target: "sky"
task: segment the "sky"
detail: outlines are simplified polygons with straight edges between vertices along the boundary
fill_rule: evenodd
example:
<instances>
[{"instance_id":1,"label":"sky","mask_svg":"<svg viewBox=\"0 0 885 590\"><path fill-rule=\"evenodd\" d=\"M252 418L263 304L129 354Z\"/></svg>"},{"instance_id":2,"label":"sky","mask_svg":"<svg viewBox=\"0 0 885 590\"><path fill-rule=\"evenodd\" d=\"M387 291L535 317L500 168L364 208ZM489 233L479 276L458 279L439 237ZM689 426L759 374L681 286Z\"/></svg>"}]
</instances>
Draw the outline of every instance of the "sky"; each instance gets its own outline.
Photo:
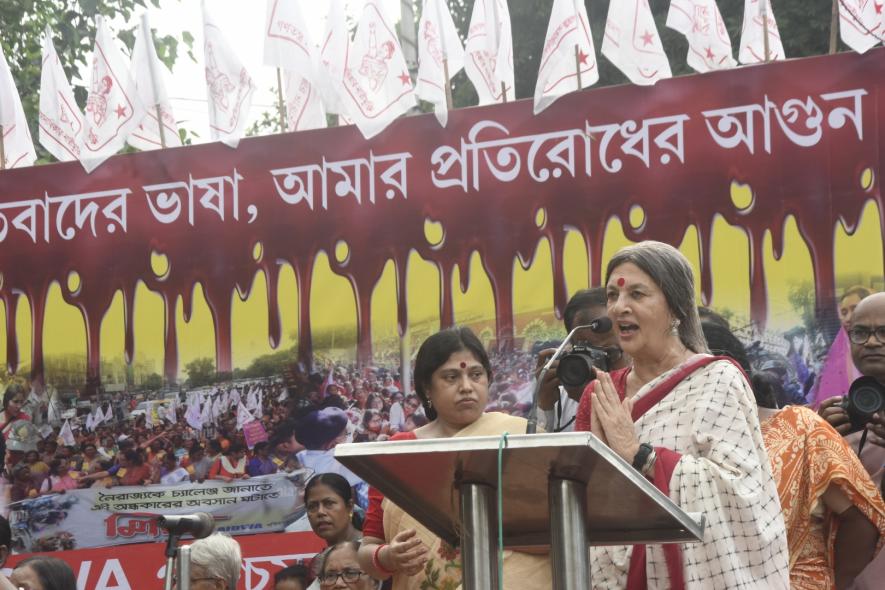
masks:
<instances>
[{"instance_id":1,"label":"sky","mask_svg":"<svg viewBox=\"0 0 885 590\"><path fill-rule=\"evenodd\" d=\"M194 143L209 142L208 112L203 64L203 41L202 20L199 0L162 0L160 9L151 6L148 12L150 23L157 36L173 35L180 40L182 31L190 31L194 38L194 55L198 62L194 62L187 56L184 44L180 45L178 58L172 72L172 79L166 79L167 92L171 98L174 115L180 126L198 134L200 138L193 138ZM275 109L276 95L276 69L263 65L263 28L266 17L266 3L259 0L206 0L208 10L252 77L258 88L253 98L248 127L264 113ZM322 37L330 0L293 0L300 3L309 30L315 42ZM381 0L391 24L399 22L399 0ZM363 5L363 0L346 0L348 13L356 19ZM130 25L137 25L141 12L137 12ZM88 86L88 77L81 82Z\"/></svg>"}]
</instances>

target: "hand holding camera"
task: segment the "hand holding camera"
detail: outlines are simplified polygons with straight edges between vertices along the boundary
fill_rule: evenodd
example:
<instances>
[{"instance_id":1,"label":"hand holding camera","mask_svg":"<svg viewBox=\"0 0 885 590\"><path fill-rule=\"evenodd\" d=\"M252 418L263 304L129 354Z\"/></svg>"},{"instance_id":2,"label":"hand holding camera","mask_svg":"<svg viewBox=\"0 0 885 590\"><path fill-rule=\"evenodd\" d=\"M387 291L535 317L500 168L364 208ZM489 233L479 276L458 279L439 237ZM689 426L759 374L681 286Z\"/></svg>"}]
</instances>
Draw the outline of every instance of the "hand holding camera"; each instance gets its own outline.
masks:
<instances>
[{"instance_id":1,"label":"hand holding camera","mask_svg":"<svg viewBox=\"0 0 885 590\"><path fill-rule=\"evenodd\" d=\"M838 396L829 398L823 401L818 411L819 415L823 418L843 436L867 428L872 435L868 440L874 444L885 447L885 387L873 377L865 376L855 380L850 387L847 395L843 397Z\"/></svg>"}]
</instances>

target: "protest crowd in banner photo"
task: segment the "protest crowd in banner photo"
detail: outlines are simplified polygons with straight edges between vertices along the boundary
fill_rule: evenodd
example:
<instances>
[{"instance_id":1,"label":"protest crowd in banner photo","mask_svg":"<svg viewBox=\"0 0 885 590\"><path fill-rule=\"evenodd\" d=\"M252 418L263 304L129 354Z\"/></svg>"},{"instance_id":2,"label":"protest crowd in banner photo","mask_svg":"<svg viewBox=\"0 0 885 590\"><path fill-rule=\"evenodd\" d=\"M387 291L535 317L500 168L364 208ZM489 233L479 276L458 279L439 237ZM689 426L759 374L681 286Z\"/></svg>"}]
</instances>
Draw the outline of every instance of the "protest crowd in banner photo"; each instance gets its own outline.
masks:
<instances>
[{"instance_id":1,"label":"protest crowd in banner photo","mask_svg":"<svg viewBox=\"0 0 885 590\"><path fill-rule=\"evenodd\" d=\"M285 133L245 138L245 117L256 86L206 11L203 22L212 143L182 146L165 91L140 88L144 75L123 82L124 65L107 50L105 88L95 81L84 113L78 110L61 67L44 71L56 84L53 112L67 114L62 127L41 101L40 141L60 163L35 166L6 143L7 169L0 170L0 358L4 359L3 383L24 384L29 424L5 424L31 473L58 469L56 451L72 486L62 494L44 494L10 476L0 490L17 554L51 552L71 563L81 588L161 588L164 561L156 515L207 511L244 549L243 589L272 588L273 573L292 563L307 563L325 544L309 530L302 488L314 472L339 471L353 487L358 513L367 506L367 484L333 460L335 444L382 440L426 423L409 376L416 349L426 337L447 326L469 325L490 351L494 373L488 409L525 416L531 405L536 352L564 336L561 317L571 294L604 283L607 260L623 245L654 239L677 246L694 267L698 300L728 319L756 368L778 375L788 402L815 406L853 377L841 362L848 345L838 319L841 295L850 289L885 290L885 217L880 181L883 168L885 49L874 49L862 33L843 40L860 52L787 60L771 25L746 26L737 61L750 66L737 69L721 17L711 19L706 52L695 51L691 21L672 8L667 24L690 39L689 65L700 74L673 78L659 38L648 42L649 61L639 63L622 48L637 40L607 24L601 51L633 84L591 89L600 76L586 12L555 1L534 99L514 100L513 57L506 0L480 2L474 14L501 37L478 40L472 26L463 47L444 2L428 0L417 29L424 52L415 88L396 33L374 1L367 2L354 37L327 29L321 51L306 40L291 2L268 1L264 61L278 68ZM242 440L257 471L249 479L214 480L194 449L215 459ZM480 106L452 110L447 82L462 66L477 89ZM132 71L150 72L154 51L146 22L132 54ZM613 19L655 23L646 2L623 2L608 15ZM0 129L22 125L18 107L0 111ZM114 456L134 444L142 458L121 468ZM105 22L98 22L95 46L115 44ZM403 117L419 98L433 105L432 112ZM108 109L130 95L130 119ZM43 67L59 60L48 34ZM125 142L143 151L116 155Z\"/></svg>"}]
</instances>

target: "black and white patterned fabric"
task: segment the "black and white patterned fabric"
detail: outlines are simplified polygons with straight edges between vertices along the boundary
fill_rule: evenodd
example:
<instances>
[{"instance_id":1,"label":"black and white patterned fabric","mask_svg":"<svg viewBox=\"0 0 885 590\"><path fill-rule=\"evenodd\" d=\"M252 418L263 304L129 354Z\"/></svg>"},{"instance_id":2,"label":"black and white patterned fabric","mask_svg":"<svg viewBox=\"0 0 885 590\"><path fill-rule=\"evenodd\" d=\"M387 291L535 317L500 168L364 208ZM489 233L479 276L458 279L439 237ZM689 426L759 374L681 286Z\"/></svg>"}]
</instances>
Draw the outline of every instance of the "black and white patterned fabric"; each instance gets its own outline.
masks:
<instances>
[{"instance_id":1,"label":"black and white patterned fabric","mask_svg":"<svg viewBox=\"0 0 885 590\"><path fill-rule=\"evenodd\" d=\"M688 512L703 512L707 522L703 543L682 545L686 589L785 589L789 587L789 559L785 528L777 490L763 442L753 394L741 372L730 362L716 361L699 369L679 383L673 391L640 418L635 425L640 441L675 451L682 455L670 479L670 498ZM625 588L632 546L591 548L592 588ZM661 546L647 546L647 580L649 590L670 588L670 581ZM644 386L635 396L638 400L668 376L668 372Z\"/></svg>"}]
</instances>

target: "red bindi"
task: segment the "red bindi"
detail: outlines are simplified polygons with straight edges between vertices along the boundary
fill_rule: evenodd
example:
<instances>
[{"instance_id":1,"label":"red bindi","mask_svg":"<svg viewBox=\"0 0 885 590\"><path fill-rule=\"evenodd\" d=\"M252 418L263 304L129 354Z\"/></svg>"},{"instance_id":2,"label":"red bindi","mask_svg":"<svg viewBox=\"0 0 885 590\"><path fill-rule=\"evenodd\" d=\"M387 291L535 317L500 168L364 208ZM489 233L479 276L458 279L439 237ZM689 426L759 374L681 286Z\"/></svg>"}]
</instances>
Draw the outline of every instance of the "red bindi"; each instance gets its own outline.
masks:
<instances>
[{"instance_id":1,"label":"red bindi","mask_svg":"<svg viewBox=\"0 0 885 590\"><path fill-rule=\"evenodd\" d=\"M466 362L461 362L460 365L461 368L463 369L467 367L467 366Z\"/></svg>"},{"instance_id":2,"label":"red bindi","mask_svg":"<svg viewBox=\"0 0 885 590\"><path fill-rule=\"evenodd\" d=\"M619 287L623 287L625 283L625 279L622 277L617 280L617 283Z\"/></svg>"}]
</instances>

